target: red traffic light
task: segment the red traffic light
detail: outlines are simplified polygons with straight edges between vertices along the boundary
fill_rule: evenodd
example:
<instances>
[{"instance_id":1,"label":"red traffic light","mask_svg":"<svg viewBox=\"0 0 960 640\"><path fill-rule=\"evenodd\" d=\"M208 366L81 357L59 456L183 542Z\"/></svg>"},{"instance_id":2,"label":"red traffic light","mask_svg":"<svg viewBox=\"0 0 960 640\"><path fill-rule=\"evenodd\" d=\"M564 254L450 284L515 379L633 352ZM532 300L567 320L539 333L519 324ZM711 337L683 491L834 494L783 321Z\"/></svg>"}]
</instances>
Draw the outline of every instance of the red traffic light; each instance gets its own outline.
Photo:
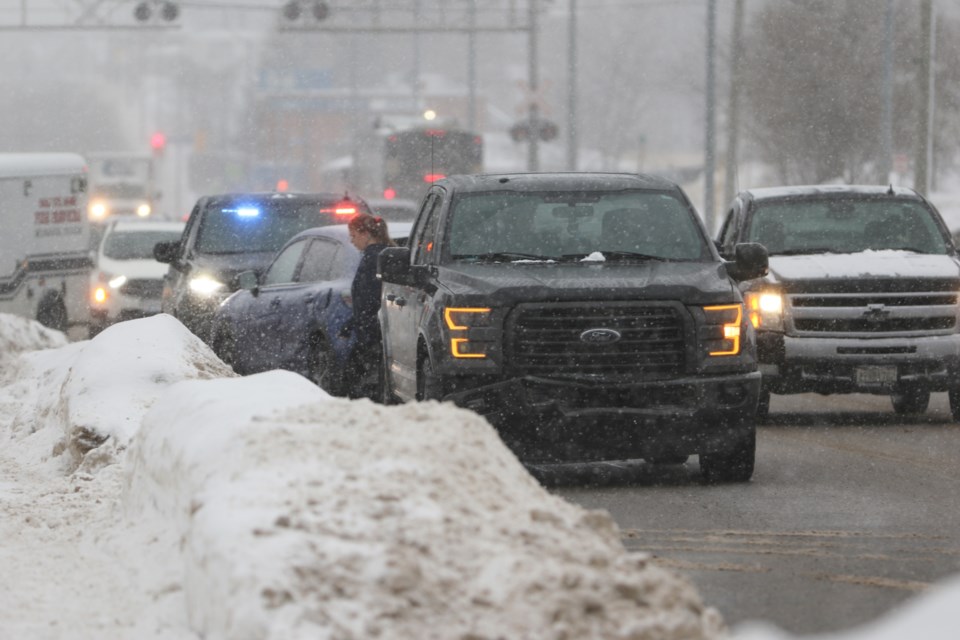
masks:
<instances>
[{"instance_id":1,"label":"red traffic light","mask_svg":"<svg viewBox=\"0 0 960 640\"><path fill-rule=\"evenodd\" d=\"M166 142L165 135L161 132L156 132L151 136L150 143L151 148L156 152L161 152L164 150Z\"/></svg>"}]
</instances>

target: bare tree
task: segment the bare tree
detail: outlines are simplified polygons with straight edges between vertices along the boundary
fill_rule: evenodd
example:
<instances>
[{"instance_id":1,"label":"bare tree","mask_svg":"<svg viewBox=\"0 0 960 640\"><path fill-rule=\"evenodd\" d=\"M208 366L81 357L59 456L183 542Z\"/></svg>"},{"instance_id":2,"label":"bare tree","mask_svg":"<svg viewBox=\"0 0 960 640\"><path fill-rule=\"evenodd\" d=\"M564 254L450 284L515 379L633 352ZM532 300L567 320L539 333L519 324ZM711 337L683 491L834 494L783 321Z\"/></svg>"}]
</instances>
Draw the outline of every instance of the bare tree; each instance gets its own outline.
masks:
<instances>
[{"instance_id":1,"label":"bare tree","mask_svg":"<svg viewBox=\"0 0 960 640\"><path fill-rule=\"evenodd\" d=\"M784 183L821 182L837 179L852 183L870 178L882 147L884 0L796 0L769 4L756 14L746 37L744 67L744 100L749 124L746 133L767 161L776 167ZM916 142L914 128L910 126L922 106L916 95L917 57L923 50L919 37L919 15L912 0L898 2L895 22L894 127L895 149L908 154ZM937 65L938 104L937 125L949 129L955 127L960 113L960 76L952 65ZM955 32L956 26L944 18L941 25L942 37L952 51L942 50L939 60L950 60L957 47L945 34ZM954 141L939 140L938 157L952 156L958 147Z\"/></svg>"}]
</instances>

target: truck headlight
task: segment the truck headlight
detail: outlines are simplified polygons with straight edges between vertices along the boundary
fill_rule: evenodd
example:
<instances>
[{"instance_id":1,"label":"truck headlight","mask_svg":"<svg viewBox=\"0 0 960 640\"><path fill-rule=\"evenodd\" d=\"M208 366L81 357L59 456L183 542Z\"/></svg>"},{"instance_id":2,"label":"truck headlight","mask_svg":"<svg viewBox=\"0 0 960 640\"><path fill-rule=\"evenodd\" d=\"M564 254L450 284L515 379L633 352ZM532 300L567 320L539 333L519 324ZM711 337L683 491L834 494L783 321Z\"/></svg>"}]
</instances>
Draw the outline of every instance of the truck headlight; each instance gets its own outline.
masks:
<instances>
[{"instance_id":1,"label":"truck headlight","mask_svg":"<svg viewBox=\"0 0 960 640\"><path fill-rule=\"evenodd\" d=\"M745 303L747 307L749 319L754 328L769 330L783 330L783 296L779 291L751 291L745 294Z\"/></svg>"},{"instance_id":2,"label":"truck headlight","mask_svg":"<svg viewBox=\"0 0 960 640\"><path fill-rule=\"evenodd\" d=\"M149 217L152 211L150 204L146 203L141 203L137 208L136 213L138 217L144 218Z\"/></svg>"},{"instance_id":3,"label":"truck headlight","mask_svg":"<svg viewBox=\"0 0 960 640\"><path fill-rule=\"evenodd\" d=\"M119 275L108 280L109 287L113 289L117 289L123 286L127 282L128 278L124 275Z\"/></svg>"},{"instance_id":4,"label":"truck headlight","mask_svg":"<svg viewBox=\"0 0 960 640\"><path fill-rule=\"evenodd\" d=\"M490 326L491 314L491 308L469 307L447 307L444 311L444 319L446 326L450 333L450 353L455 358L487 358L486 343L470 339L469 332L471 328L486 327Z\"/></svg>"},{"instance_id":5,"label":"truck headlight","mask_svg":"<svg viewBox=\"0 0 960 640\"><path fill-rule=\"evenodd\" d=\"M192 278L189 282L189 286L192 292L204 297L208 297L218 292L225 287L225 284L207 275L202 275Z\"/></svg>"},{"instance_id":6,"label":"truck headlight","mask_svg":"<svg viewBox=\"0 0 960 640\"><path fill-rule=\"evenodd\" d=\"M713 356L723 356L738 355L740 352L743 315L743 304L736 304L707 306L703 307L707 324L706 346L708 355Z\"/></svg>"}]
</instances>

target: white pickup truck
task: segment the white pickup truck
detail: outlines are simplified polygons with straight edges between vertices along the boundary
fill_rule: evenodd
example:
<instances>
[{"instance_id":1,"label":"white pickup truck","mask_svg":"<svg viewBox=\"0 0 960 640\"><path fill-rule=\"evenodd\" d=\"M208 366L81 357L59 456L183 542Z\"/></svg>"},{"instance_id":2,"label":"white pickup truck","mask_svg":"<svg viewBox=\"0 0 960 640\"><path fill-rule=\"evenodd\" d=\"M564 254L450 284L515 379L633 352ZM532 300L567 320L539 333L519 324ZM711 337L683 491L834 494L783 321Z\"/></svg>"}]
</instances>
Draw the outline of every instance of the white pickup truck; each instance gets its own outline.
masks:
<instances>
[{"instance_id":1,"label":"white pickup truck","mask_svg":"<svg viewBox=\"0 0 960 640\"><path fill-rule=\"evenodd\" d=\"M864 393L888 395L897 414L918 414L927 410L931 392L947 392L954 419L960 420L960 256L935 206L913 190L895 187L834 185L752 189L739 193L730 207L718 241L722 255L731 255L736 243L755 242L765 246L769 254L769 272L765 277L741 283L750 322L755 326L762 381L759 409L761 417L768 411L770 395L813 392L823 394Z\"/></svg>"},{"instance_id":2,"label":"white pickup truck","mask_svg":"<svg viewBox=\"0 0 960 640\"><path fill-rule=\"evenodd\" d=\"M71 153L0 153L0 290L0 311L37 320L46 326L66 332L71 326L85 328L89 323L89 302L90 275L93 265L89 244L90 229L87 214L87 171L84 157Z\"/></svg>"}]
</instances>

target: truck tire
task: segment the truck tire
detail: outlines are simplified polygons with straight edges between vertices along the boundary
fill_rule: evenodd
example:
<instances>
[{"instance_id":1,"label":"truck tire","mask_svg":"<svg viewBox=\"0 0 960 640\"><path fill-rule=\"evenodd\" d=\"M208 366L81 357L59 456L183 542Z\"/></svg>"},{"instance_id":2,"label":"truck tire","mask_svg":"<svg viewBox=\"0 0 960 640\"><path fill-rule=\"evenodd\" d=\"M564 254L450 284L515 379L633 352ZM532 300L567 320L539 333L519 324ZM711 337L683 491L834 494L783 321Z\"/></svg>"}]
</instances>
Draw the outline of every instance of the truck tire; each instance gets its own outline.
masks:
<instances>
[{"instance_id":1,"label":"truck tire","mask_svg":"<svg viewBox=\"0 0 960 640\"><path fill-rule=\"evenodd\" d=\"M419 401L438 400L442 399L441 383L439 377L434 373L434 369L430 358L428 354L424 354L420 361L418 368L417 381L417 398Z\"/></svg>"},{"instance_id":2,"label":"truck tire","mask_svg":"<svg viewBox=\"0 0 960 640\"><path fill-rule=\"evenodd\" d=\"M699 461L701 473L705 481L710 484L732 482L746 482L752 477L755 463L756 433L752 428L749 434L740 438L733 447L721 452L703 453L699 454Z\"/></svg>"},{"instance_id":3,"label":"truck tire","mask_svg":"<svg viewBox=\"0 0 960 640\"><path fill-rule=\"evenodd\" d=\"M930 391L925 389L909 388L902 393L897 393L891 394L891 400L895 413L899 415L912 414L922 414L927 410L930 398Z\"/></svg>"}]
</instances>

